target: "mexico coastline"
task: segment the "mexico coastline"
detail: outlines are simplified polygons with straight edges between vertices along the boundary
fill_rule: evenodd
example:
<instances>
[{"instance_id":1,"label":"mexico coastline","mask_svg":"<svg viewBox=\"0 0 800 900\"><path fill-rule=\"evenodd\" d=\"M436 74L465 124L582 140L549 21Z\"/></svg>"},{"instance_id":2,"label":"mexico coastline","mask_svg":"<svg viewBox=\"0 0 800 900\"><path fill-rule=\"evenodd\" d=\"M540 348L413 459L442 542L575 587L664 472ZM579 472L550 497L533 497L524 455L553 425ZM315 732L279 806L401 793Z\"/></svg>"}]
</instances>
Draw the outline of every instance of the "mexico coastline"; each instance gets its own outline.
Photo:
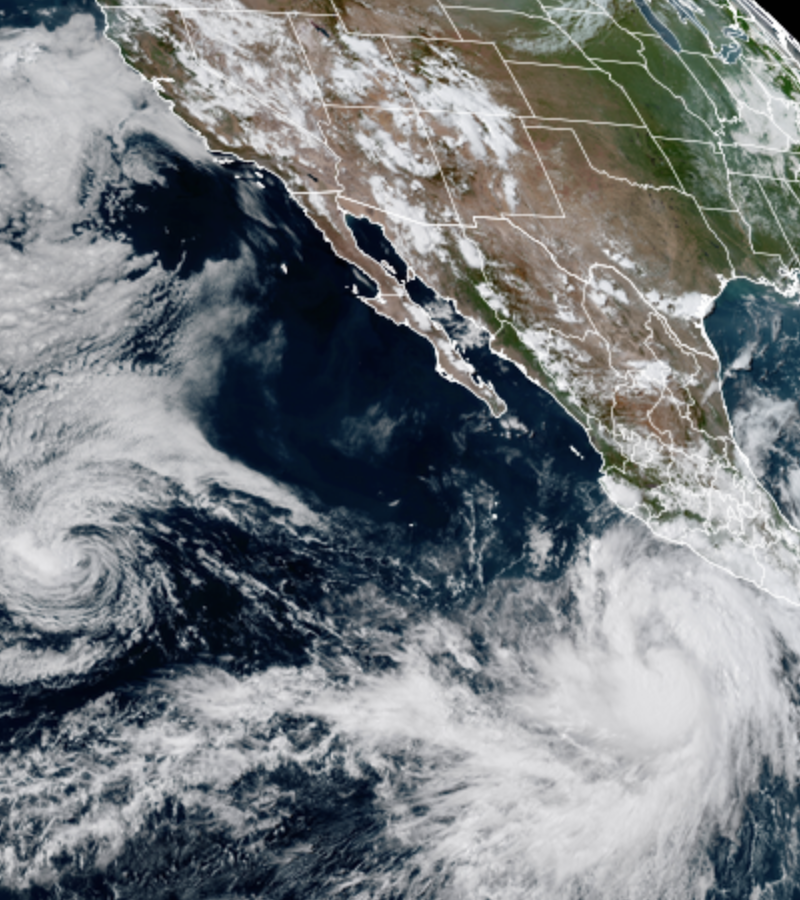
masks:
<instances>
[{"instance_id":1,"label":"mexico coastline","mask_svg":"<svg viewBox=\"0 0 800 900\"><path fill-rule=\"evenodd\" d=\"M515 367L476 344L464 352L509 406L498 418L475 395L439 376L428 341L378 314L353 294L364 278L336 254L274 175L185 143L172 115L131 74L85 16L63 16L43 30L27 17L2 32L8 60L40 59L94 90L76 108L20 82L6 121L44 140L57 127L76 137L51 146L50 171L64 180L55 194L36 177L41 160L4 146L3 164L18 186L0 241L21 305L3 297L0 524L0 779L1 891L9 900L85 898L569 898L777 896L798 878L796 754L800 625L794 612L653 535L610 504L600 486L600 460L579 424ZM794 382L781 380L795 327L785 316L775 332L773 307L744 297L727 319L707 321L733 388L750 371L759 403L786 404ZM768 456L763 477L791 486L792 440L779 429L780 466ZM733 365L754 333L751 367ZM435 310L442 302L419 284L417 296ZM732 415L762 407L731 399ZM454 336L469 325L448 312Z\"/></svg>"}]
</instances>

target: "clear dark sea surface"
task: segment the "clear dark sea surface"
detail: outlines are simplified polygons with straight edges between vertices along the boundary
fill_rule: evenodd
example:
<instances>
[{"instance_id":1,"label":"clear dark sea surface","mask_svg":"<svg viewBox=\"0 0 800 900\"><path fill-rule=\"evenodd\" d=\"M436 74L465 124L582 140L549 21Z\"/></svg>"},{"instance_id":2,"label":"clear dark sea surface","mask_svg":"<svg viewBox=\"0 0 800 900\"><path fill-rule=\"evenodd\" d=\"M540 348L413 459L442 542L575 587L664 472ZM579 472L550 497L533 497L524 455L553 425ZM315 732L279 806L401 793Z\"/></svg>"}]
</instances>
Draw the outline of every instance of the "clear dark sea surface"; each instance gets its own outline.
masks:
<instances>
[{"instance_id":1,"label":"clear dark sea surface","mask_svg":"<svg viewBox=\"0 0 800 900\"><path fill-rule=\"evenodd\" d=\"M609 503L600 485L601 461L584 432L556 402L488 348L486 337L419 280L408 293L444 326L509 407L499 418L464 388L438 375L431 344L363 303L375 286L334 251L276 177L232 158L210 155L122 62L83 7L5 5L0 23L0 55L9 78L0 85L0 381L0 900L194 900L352 898L715 898L797 898L796 678L800 659L800 625L794 615L679 547L663 544ZM729 408L751 408L728 393L764 361L762 390L782 403L793 394L773 349L794 334L787 307L777 331L761 301L722 299L707 325L724 363ZM768 451L762 477L779 494L796 454L789 438ZM407 278L404 262L365 225L360 240ZM758 334L751 369L731 364Z\"/></svg>"}]
</instances>

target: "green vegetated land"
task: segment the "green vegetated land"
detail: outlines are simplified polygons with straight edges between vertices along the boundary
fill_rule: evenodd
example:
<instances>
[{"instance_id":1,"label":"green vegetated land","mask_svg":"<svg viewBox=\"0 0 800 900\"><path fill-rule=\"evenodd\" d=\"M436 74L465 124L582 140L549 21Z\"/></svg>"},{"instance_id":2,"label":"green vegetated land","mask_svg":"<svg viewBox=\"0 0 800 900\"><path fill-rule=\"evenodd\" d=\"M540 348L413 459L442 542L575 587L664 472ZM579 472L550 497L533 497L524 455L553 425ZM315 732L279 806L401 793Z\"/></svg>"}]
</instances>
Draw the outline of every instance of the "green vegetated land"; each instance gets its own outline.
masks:
<instances>
[{"instance_id":1,"label":"green vegetated land","mask_svg":"<svg viewBox=\"0 0 800 900\"><path fill-rule=\"evenodd\" d=\"M746 41L740 61L729 65L714 55L715 49L732 40L723 30L743 23L726 5L706 4L700 27L688 19L681 19L667 0L654 0L653 9L679 40L685 52L677 53L655 34L633 3L612 5L612 16L587 3L493 1L490 5L498 11L453 10L455 24L483 40L496 41L537 117L570 121L594 169L654 187L674 187L691 195L706 213L696 209L697 227L713 229L726 247L733 265L744 265L747 274L772 274L777 260L791 266L799 240L797 193L781 180L798 178L800 156L778 154L766 173L764 160L743 149L736 154L737 172L768 174L773 180L752 186L728 175L729 152L720 145L733 142L733 129L741 128L738 103L725 81L753 77L746 67L752 57L769 61L768 75L785 96L800 91L794 74L777 62L777 53L752 39ZM633 128L609 128L600 123L644 127L643 131ZM753 252L772 254L774 259L753 259Z\"/></svg>"},{"instance_id":2,"label":"green vegetated land","mask_svg":"<svg viewBox=\"0 0 800 900\"><path fill-rule=\"evenodd\" d=\"M666 0L653 0L653 7L689 52L677 53L652 31L632 0L614 0L607 13L585 0L461 0L460 7L495 7L449 9L455 26L474 43L438 42L419 35L413 41L389 39L387 43L401 70L424 76L430 62L437 73L445 69L466 70L484 80L505 106L524 118L515 124L573 131L594 172L632 182L634 187L616 186L604 196L623 198L618 207L627 216L630 202L646 196L650 211L646 232L677 235L690 252L697 272L730 274L729 261L740 274L774 276L778 261L792 265L800 242L796 180L800 177L800 154L779 154L736 146L733 137L740 111L726 81L747 76L747 61L753 56L787 98L798 90L796 81L782 71L779 61L755 41L749 41L739 62L728 66L712 55L724 28L736 22L728 13L711 10L707 37L692 23L680 20ZM663 484L662 472L639 469L602 438L602 428L613 429L612 408L581 409L554 384L554 379L519 335L513 311L494 311L477 288L486 271L463 272L457 291L495 332L493 343L524 363L597 438L606 463L646 491ZM180 89L194 75L178 65L174 45L186 39L184 21L165 12L162 34L124 34L137 28L132 20L114 22L110 12L110 23L134 66L152 77L173 77L179 114L191 122L191 116L180 105ZM293 6L288 0L247 0L259 8ZM696 411L698 428L706 427L705 412L693 396L685 400ZM516 84L532 107L532 118L524 109ZM635 185L654 190L645 196ZM663 514L653 499L653 514Z\"/></svg>"},{"instance_id":3,"label":"green vegetated land","mask_svg":"<svg viewBox=\"0 0 800 900\"><path fill-rule=\"evenodd\" d=\"M667 159L656 141L643 126L624 128L606 125L586 124L574 124L573 128L593 168L616 178L622 178L644 186L667 187L679 190L680 184Z\"/></svg>"},{"instance_id":4,"label":"green vegetated land","mask_svg":"<svg viewBox=\"0 0 800 900\"><path fill-rule=\"evenodd\" d=\"M753 259L753 253L777 254L782 262L791 265L800 242L797 193L783 181L798 179L800 155L758 152L737 146L741 128L737 103L726 82L749 77L748 61L755 60L786 98L800 97L800 83L772 48L756 39L750 23L726 4L704 3L700 25L679 16L668 0L653 0L652 10L676 36L685 52L675 53L652 29L632 1L614 0L605 11L588 0L463 0L448 13L466 38L496 44L537 118L570 121L592 166L600 172L646 186L686 191L698 202L692 229L714 229L735 265L750 262L747 274L771 273L776 259ZM122 45L136 67L150 75L174 77L179 86L188 74L177 70L174 49L165 36L144 36L153 46ZM729 65L713 54L732 39L723 30L732 26L749 35L739 61ZM181 22L169 22L167 31L180 37ZM752 173L763 177L755 186L739 176ZM264 6L293 6L276 0L264 0ZM110 24L114 31L113 11L109 10ZM731 211L704 213L699 209Z\"/></svg>"}]
</instances>

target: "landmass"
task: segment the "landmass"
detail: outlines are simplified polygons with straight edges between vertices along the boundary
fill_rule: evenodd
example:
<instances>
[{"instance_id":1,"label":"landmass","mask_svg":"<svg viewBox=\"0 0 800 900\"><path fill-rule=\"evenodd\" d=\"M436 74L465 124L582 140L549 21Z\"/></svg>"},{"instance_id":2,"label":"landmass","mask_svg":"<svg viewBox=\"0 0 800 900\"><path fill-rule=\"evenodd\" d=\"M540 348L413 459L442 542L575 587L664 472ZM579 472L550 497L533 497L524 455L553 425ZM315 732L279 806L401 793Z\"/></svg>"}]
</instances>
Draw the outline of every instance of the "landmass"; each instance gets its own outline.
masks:
<instances>
[{"instance_id":1,"label":"landmass","mask_svg":"<svg viewBox=\"0 0 800 900\"><path fill-rule=\"evenodd\" d=\"M341 256L358 265L378 287L363 300L432 341L441 373L465 385L500 414L505 407L490 385L481 380L437 319L411 299L407 284L418 278L491 333L491 346L553 395L585 428L604 461L604 485L612 498L663 537L689 545L707 559L779 596L796 601L800 574L800 540L737 447L721 393L719 360L703 329L703 319L728 280L744 277L796 295L800 242L800 142L797 46L761 9L712 0L561 0L486 0L452 5L428 0L221 0L144 3L113 0L104 6L109 35L126 59L216 151L233 153L277 173ZM379 225L409 272L362 252L348 223L357 218Z\"/></svg>"}]
</instances>

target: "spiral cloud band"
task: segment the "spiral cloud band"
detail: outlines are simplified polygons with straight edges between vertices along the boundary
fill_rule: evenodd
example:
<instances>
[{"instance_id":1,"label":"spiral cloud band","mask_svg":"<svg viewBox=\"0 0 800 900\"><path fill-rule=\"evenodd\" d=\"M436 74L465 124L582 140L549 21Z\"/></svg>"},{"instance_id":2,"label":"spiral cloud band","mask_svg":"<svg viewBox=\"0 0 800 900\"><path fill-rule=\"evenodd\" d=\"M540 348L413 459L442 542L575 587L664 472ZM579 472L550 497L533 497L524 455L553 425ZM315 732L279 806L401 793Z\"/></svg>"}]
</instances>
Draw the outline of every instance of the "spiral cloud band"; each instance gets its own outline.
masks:
<instances>
[{"instance_id":1,"label":"spiral cloud band","mask_svg":"<svg viewBox=\"0 0 800 900\"><path fill-rule=\"evenodd\" d=\"M616 512L568 451L581 434L553 402L511 373L542 427L509 416L497 421L460 387L440 379L426 342L371 313L348 289L359 276L337 258L274 181L234 161L215 159L123 61L89 16L75 16L56 28L0 28L0 750L0 884L9 897L129 897L590 898L787 897L796 867L800 610L762 594ZM169 204L214 199L213 212L173 246ZM775 430L750 428L746 450L756 458ZM542 512L549 504L573 516L569 527ZM727 894L733 871L751 893ZM166 197L152 222L142 210ZM325 271L330 297L309 271Z\"/></svg>"}]
</instances>

